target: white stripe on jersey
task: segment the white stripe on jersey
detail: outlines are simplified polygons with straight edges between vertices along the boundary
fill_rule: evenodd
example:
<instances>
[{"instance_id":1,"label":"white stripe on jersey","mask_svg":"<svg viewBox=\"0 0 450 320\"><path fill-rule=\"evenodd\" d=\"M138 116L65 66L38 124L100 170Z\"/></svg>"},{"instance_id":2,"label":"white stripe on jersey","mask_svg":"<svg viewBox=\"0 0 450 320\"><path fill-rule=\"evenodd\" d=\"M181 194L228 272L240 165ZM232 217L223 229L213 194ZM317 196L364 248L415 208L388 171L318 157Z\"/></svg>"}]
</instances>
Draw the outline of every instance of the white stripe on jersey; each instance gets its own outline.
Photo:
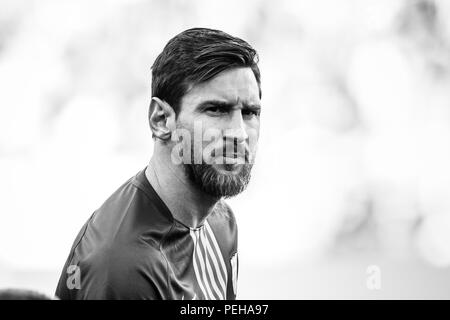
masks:
<instances>
[{"instance_id":1,"label":"white stripe on jersey","mask_svg":"<svg viewBox=\"0 0 450 320\"><path fill-rule=\"evenodd\" d=\"M227 275L228 277L227 271L224 260L217 242L212 229L207 221L205 223L206 230L208 233L211 239L217 254L219 262L220 262L221 270L224 276L225 280L225 287L227 283Z\"/></svg>"},{"instance_id":2,"label":"white stripe on jersey","mask_svg":"<svg viewBox=\"0 0 450 320\"><path fill-rule=\"evenodd\" d=\"M195 258L197 254L196 255L197 247L197 238L194 231L191 230L190 234L192 238L194 243L193 260L194 271L196 276L197 281L204 296L207 297L203 284L199 275L199 271L197 261Z\"/></svg>"},{"instance_id":3,"label":"white stripe on jersey","mask_svg":"<svg viewBox=\"0 0 450 320\"><path fill-rule=\"evenodd\" d=\"M197 256L193 258L198 260L200 266L202 279L209 295L208 299L213 300L217 300L216 299L213 294L210 287L210 283L208 282L205 269L206 269L205 262L205 260L202 253L202 248L200 234L200 230L195 230L194 233L197 239ZM206 255L205 258L207 258Z\"/></svg>"},{"instance_id":4,"label":"white stripe on jersey","mask_svg":"<svg viewBox=\"0 0 450 320\"><path fill-rule=\"evenodd\" d=\"M215 274L218 274L217 271L214 273L211 266L210 260L213 258L209 257L209 253L206 248L208 240L207 240L204 228L200 231L200 237L202 245L203 243L203 248L205 255L205 260L209 278L213 288L215 292L218 299L224 300L225 298L219 290L215 276Z\"/></svg>"},{"instance_id":5,"label":"white stripe on jersey","mask_svg":"<svg viewBox=\"0 0 450 320\"><path fill-rule=\"evenodd\" d=\"M205 227L200 229L189 231L194 243L193 260L194 269L196 278L205 298L214 300L217 299L226 299L226 294L227 274L224 260L216 239L212 230L207 221L205 221Z\"/></svg>"},{"instance_id":6,"label":"white stripe on jersey","mask_svg":"<svg viewBox=\"0 0 450 320\"><path fill-rule=\"evenodd\" d=\"M221 272L218 273L218 280L220 284L221 288L223 292L226 292L225 278L223 273L222 272L222 271L219 266L218 262L216 258L215 252L213 250L209 241L206 241L206 243L207 249L209 254L212 259L214 266L215 270L220 270Z\"/></svg>"}]
</instances>

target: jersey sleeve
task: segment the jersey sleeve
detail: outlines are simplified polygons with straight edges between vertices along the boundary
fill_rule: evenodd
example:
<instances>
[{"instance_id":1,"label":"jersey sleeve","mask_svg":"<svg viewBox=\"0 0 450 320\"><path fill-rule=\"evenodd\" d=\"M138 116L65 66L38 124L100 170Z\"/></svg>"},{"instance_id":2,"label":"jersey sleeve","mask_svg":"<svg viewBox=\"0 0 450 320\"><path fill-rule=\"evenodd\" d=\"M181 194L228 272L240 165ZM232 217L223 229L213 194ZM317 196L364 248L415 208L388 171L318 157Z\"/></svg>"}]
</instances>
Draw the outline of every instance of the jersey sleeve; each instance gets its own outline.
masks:
<instances>
[{"instance_id":1,"label":"jersey sleeve","mask_svg":"<svg viewBox=\"0 0 450 320\"><path fill-rule=\"evenodd\" d=\"M148 300L163 299L165 283L165 266L159 257L159 253L155 250L148 251L148 248L140 250L134 246L126 247L120 247L116 246L112 249L102 249L79 260L78 261L76 254L70 264L66 264L66 270L64 270L58 285L56 294L60 299L89 300Z\"/></svg>"}]
</instances>

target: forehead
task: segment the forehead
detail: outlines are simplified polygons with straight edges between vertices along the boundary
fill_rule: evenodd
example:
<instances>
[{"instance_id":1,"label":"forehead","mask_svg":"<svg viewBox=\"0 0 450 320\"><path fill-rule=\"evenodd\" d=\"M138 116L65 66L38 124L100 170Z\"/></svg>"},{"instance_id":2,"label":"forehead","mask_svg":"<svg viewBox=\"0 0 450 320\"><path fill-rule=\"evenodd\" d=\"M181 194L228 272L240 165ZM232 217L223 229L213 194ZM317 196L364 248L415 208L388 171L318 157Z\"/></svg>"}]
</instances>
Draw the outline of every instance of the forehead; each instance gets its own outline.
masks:
<instances>
[{"instance_id":1,"label":"forehead","mask_svg":"<svg viewBox=\"0 0 450 320\"><path fill-rule=\"evenodd\" d=\"M255 77L251 68L245 67L247 68L237 68L226 70L222 72L210 80L205 82L194 85L192 88L188 89L187 93L183 96L181 105L187 108L194 107L203 101L210 100L221 100L235 104L241 103L254 104L259 104L259 88Z\"/></svg>"}]
</instances>

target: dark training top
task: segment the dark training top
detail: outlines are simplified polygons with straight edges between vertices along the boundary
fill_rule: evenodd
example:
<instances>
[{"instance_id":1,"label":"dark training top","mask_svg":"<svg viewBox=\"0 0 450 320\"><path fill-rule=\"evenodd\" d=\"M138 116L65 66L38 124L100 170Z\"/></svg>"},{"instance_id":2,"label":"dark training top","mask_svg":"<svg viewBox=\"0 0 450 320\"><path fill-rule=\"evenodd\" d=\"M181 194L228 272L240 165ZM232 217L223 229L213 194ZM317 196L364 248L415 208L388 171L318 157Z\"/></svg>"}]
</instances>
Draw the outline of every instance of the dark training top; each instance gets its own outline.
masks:
<instances>
[{"instance_id":1,"label":"dark training top","mask_svg":"<svg viewBox=\"0 0 450 320\"><path fill-rule=\"evenodd\" d=\"M150 184L142 170L118 189L90 218L82 228L75 240L61 275L55 294L61 299L223 299L236 300L236 285L238 273L237 246L237 228L234 216L230 208L221 199L202 225L197 228L191 228L176 220Z\"/></svg>"}]
</instances>

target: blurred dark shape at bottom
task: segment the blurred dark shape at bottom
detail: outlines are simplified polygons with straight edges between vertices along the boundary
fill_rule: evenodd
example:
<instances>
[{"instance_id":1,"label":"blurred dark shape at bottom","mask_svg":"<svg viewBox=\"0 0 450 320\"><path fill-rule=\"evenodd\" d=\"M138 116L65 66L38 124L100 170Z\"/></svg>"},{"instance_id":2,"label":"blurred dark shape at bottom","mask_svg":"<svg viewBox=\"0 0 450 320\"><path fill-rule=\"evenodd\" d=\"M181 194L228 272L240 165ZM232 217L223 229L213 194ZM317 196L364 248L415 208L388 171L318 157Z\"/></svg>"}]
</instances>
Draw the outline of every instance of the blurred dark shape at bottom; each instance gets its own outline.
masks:
<instances>
[{"instance_id":1,"label":"blurred dark shape at bottom","mask_svg":"<svg viewBox=\"0 0 450 320\"><path fill-rule=\"evenodd\" d=\"M52 300L52 298L47 296L46 295L32 290L24 289L1 289L0 292L0 300Z\"/></svg>"}]
</instances>

